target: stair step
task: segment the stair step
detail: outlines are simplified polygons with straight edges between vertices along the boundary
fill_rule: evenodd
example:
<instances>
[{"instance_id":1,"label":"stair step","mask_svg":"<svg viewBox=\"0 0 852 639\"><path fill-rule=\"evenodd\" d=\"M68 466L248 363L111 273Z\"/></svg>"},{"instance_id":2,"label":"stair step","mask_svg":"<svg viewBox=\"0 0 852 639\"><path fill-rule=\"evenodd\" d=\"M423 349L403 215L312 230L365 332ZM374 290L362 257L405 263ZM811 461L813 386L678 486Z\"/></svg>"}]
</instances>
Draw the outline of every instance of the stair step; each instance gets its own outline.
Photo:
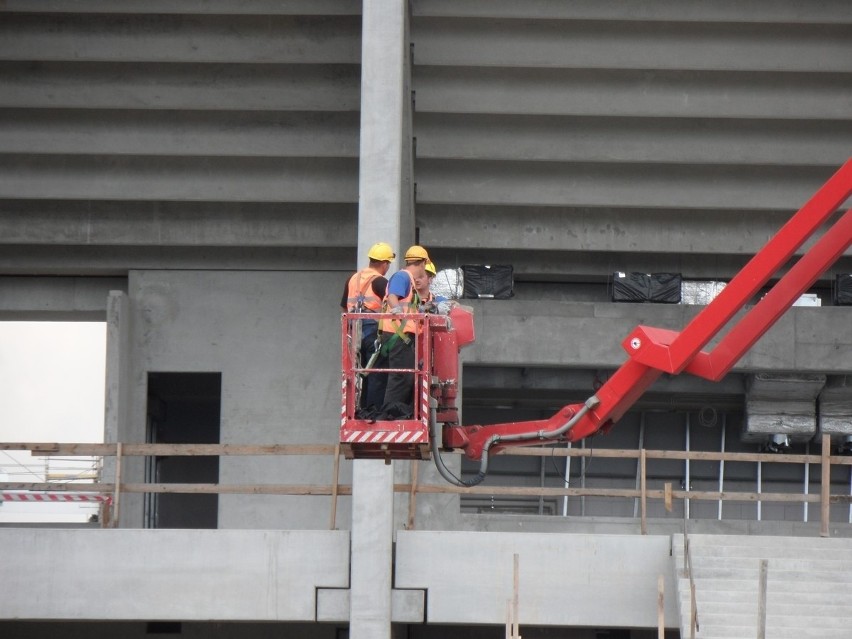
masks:
<instances>
[{"instance_id":1,"label":"stair step","mask_svg":"<svg viewBox=\"0 0 852 639\"><path fill-rule=\"evenodd\" d=\"M829 630L818 628L795 628L791 629L767 626L766 636L775 639L849 639L849 628ZM702 626L696 634L696 639L741 639L757 636L757 627L756 623L752 625L740 626L730 626L711 628ZM682 637L689 637L688 627L682 633Z\"/></svg>"},{"instance_id":2,"label":"stair step","mask_svg":"<svg viewBox=\"0 0 852 639\"><path fill-rule=\"evenodd\" d=\"M766 588L768 593L779 595L797 595L806 590L813 593L831 594L836 592L845 593L848 597L852 597L852 583L848 582L843 583L810 581L804 583L793 581L783 581L769 577ZM757 576L753 579L717 579L713 578L695 579L695 590L702 592L709 590L721 590L734 593L744 593L757 592ZM685 586L688 595L690 586Z\"/></svg>"},{"instance_id":3,"label":"stair step","mask_svg":"<svg viewBox=\"0 0 852 639\"><path fill-rule=\"evenodd\" d=\"M852 598L848 591L833 591L825 593L819 593L811 591L796 592L795 597L779 596L777 592L767 592L767 606L773 605L776 600L792 606L852 606ZM706 604L720 604L757 601L757 587L752 591L733 591L725 589L711 589L703 588L699 591L697 586L696 597L700 611ZM683 585L681 599L688 603L690 598L688 585ZM753 598L748 597L753 594Z\"/></svg>"},{"instance_id":4,"label":"stair step","mask_svg":"<svg viewBox=\"0 0 852 639\"><path fill-rule=\"evenodd\" d=\"M726 639L756 636L758 583L761 559L768 559L767 588L767 636L776 639L795 639L817 637L821 639L849 639L852 635L852 539L705 535L692 535L690 539L690 556L696 592L696 604L700 626L696 639ZM684 572L683 535L673 535L672 552L676 572L682 636L689 637L690 583Z\"/></svg>"},{"instance_id":5,"label":"stair step","mask_svg":"<svg viewBox=\"0 0 852 639\"><path fill-rule=\"evenodd\" d=\"M770 615L767 610L767 628L771 627L776 628L780 627L789 629L796 628L845 629L850 630L848 619L829 616L809 616L776 614ZM749 613L704 613L699 608L699 624L711 627L734 625L748 625L757 623L756 611Z\"/></svg>"},{"instance_id":6,"label":"stair step","mask_svg":"<svg viewBox=\"0 0 852 639\"><path fill-rule=\"evenodd\" d=\"M771 581L779 580L786 581L795 581L802 585L803 590L809 582L828 582L836 584L847 584L852 585L852 572L844 571L810 570L805 569L793 570L788 570L781 568L775 568L770 563L767 573L767 578ZM728 579L741 581L758 580L760 571L758 566L739 567L735 566L723 567L707 567L700 565L693 568L693 579Z\"/></svg>"},{"instance_id":7,"label":"stair step","mask_svg":"<svg viewBox=\"0 0 852 639\"><path fill-rule=\"evenodd\" d=\"M766 611L767 616L782 615L790 615L802 617L818 617L829 616L852 619L852 604L840 605L820 605L814 606L785 604L782 600L777 602L767 602ZM698 602L698 612L702 619L707 615L725 615L729 614L744 615L757 615L757 602L755 597L755 601L729 602L708 602L703 600ZM684 607L689 608L689 603Z\"/></svg>"},{"instance_id":8,"label":"stair step","mask_svg":"<svg viewBox=\"0 0 852 639\"><path fill-rule=\"evenodd\" d=\"M770 570L777 568L785 570L807 570L852 572L852 560L839 560L834 558L816 557L800 554L800 557L785 559L768 558ZM731 557L715 555L710 557L701 557L701 567L731 567ZM763 557L754 557L752 561L737 562L741 565L750 567L757 566Z\"/></svg>"}]
</instances>

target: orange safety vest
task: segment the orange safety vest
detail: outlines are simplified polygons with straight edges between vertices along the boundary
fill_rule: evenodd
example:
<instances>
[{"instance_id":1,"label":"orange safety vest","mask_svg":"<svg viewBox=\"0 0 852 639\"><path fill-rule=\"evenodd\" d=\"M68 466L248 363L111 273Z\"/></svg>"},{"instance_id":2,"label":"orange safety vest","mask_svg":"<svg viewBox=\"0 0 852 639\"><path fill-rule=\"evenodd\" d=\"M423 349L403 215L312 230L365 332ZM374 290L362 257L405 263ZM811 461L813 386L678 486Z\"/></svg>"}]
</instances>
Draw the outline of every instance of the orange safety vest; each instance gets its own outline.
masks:
<instances>
[{"instance_id":1,"label":"orange safety vest","mask_svg":"<svg viewBox=\"0 0 852 639\"><path fill-rule=\"evenodd\" d=\"M382 277L381 273L370 267L366 267L360 271L353 274L348 283L347 302L347 307L350 312L380 312L381 308L381 301L375 294L372 289L372 283L378 277Z\"/></svg>"},{"instance_id":2,"label":"orange safety vest","mask_svg":"<svg viewBox=\"0 0 852 639\"><path fill-rule=\"evenodd\" d=\"M400 327L400 320L389 319L380 321L380 331L396 333L397 332L413 334L417 332L416 322L408 320ZM417 313L420 300L419 296L416 291L414 279L409 271L403 270L410 279L410 290L408 295L404 298L400 298L400 303L405 309L406 313ZM384 306L387 307L387 296L386 294ZM386 307L383 312L389 311Z\"/></svg>"}]
</instances>

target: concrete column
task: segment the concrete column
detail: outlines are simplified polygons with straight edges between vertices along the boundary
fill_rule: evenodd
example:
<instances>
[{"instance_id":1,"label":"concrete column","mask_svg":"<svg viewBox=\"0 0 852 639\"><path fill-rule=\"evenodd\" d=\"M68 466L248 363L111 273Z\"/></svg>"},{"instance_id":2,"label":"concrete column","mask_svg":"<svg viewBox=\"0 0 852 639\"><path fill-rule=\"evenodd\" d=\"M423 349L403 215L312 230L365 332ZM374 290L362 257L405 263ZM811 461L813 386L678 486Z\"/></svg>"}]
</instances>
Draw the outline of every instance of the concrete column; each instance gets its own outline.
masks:
<instances>
[{"instance_id":1,"label":"concrete column","mask_svg":"<svg viewBox=\"0 0 852 639\"><path fill-rule=\"evenodd\" d=\"M140 436L133 433L129 419L131 378L130 365L130 308L128 295L121 291L109 291L106 309L107 328L106 343L104 436L104 443L143 441L144 433ZM121 512L119 522L120 527L138 528L143 526L143 496L138 494L121 495ZM144 458L126 458L122 462L122 473L125 478L132 477L132 481L141 481L144 474ZM102 473L103 481L112 483L115 479L116 457L104 457Z\"/></svg>"},{"instance_id":2,"label":"concrete column","mask_svg":"<svg viewBox=\"0 0 852 639\"><path fill-rule=\"evenodd\" d=\"M393 536L393 467L379 460L357 460L353 468L353 482L350 575L350 639L391 639L392 544Z\"/></svg>"},{"instance_id":3,"label":"concrete column","mask_svg":"<svg viewBox=\"0 0 852 639\"><path fill-rule=\"evenodd\" d=\"M390 243L398 254L414 241L412 202L410 113L411 105L408 83L408 62L407 3L403 0L363 0L359 198L358 265L366 259L366 252L373 243L383 241Z\"/></svg>"},{"instance_id":4,"label":"concrete column","mask_svg":"<svg viewBox=\"0 0 852 639\"><path fill-rule=\"evenodd\" d=\"M412 218L411 173L410 97L408 87L408 63L407 2L403 0L364 0L362 12L362 61L359 195L358 258L360 267L370 246L377 241L390 242L399 256L414 239ZM351 538L350 611L349 639L392 639L391 613L393 518L393 466L374 460L359 460L354 463Z\"/></svg>"},{"instance_id":5,"label":"concrete column","mask_svg":"<svg viewBox=\"0 0 852 639\"><path fill-rule=\"evenodd\" d=\"M121 291L110 291L107 301L107 333L105 378L105 423L104 442L111 443L127 440L129 433L122 430L127 428L125 417L127 408L128 358L129 351L128 308L128 297Z\"/></svg>"}]
</instances>

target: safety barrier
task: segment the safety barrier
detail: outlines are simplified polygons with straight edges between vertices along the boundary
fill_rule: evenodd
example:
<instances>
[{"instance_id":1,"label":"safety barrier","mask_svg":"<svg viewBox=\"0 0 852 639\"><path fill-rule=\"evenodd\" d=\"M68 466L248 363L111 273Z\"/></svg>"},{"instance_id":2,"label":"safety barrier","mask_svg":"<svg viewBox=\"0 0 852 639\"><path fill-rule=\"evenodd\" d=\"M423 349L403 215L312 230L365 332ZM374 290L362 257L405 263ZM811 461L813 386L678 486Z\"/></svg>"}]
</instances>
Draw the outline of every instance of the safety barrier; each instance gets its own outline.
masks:
<instances>
[{"instance_id":1,"label":"safety barrier","mask_svg":"<svg viewBox=\"0 0 852 639\"><path fill-rule=\"evenodd\" d=\"M59 494L68 493L110 496L98 499L103 505L102 525L108 527L118 526L122 494L141 493L254 494L277 495L318 495L331 497L330 528L335 529L338 497L352 494L352 486L339 483L340 445L149 444L82 444L0 443L0 450L27 450L35 455L92 456L115 457L115 478L113 482L0 482L0 491L40 491ZM601 497L638 499L640 506L640 533L647 534L647 500L662 500L669 510L673 500L745 501L753 502L820 503L820 535L829 536L829 504L852 502L850 495L830 494L830 470L832 465L852 466L852 456L830 455L830 438L823 435L821 454L788 454L630 449L524 448L506 450L500 454L547 457L583 457L637 459L640 471L639 489L571 487L530 487L481 485L467 488L443 484L424 484L419 481L419 463L410 463L410 483L395 484L394 491L409 494L407 528L416 528L416 497L423 494L495 495L529 497ZM329 484L251 484L229 485L214 483L130 483L123 480L123 460L130 456L183 456L315 455L332 457L332 478ZM820 494L677 490L668 483L662 489L647 489L646 464L647 459L802 464L815 464L821 467Z\"/></svg>"}]
</instances>

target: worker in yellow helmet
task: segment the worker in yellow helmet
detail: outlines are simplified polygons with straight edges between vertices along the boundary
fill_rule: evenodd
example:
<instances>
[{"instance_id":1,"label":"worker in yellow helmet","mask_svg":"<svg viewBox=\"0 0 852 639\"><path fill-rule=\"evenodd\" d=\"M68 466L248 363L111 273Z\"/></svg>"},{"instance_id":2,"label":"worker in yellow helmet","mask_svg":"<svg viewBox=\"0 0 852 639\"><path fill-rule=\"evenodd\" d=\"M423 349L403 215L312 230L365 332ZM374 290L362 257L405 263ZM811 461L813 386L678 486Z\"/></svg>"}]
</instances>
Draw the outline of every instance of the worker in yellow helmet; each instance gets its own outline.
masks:
<instances>
[{"instance_id":1,"label":"worker in yellow helmet","mask_svg":"<svg viewBox=\"0 0 852 639\"><path fill-rule=\"evenodd\" d=\"M388 283L384 306L387 312L397 314L418 312L420 301L415 282L419 279L427 277L425 267L429 259L428 252L422 246L414 245L405 252L405 267L392 276ZM382 349L388 355L388 369L414 369L416 360L415 347L416 322L390 319L381 321L380 325ZM408 418L413 412L414 375L410 373L389 373L387 377L387 387L381 412L381 419Z\"/></svg>"},{"instance_id":2,"label":"worker in yellow helmet","mask_svg":"<svg viewBox=\"0 0 852 639\"><path fill-rule=\"evenodd\" d=\"M438 303L448 300L443 296L433 294L431 290L431 285L438 272L434 264L430 259L425 265L425 277L418 279L415 283L418 294L420 298L420 309L422 312L433 313L438 312Z\"/></svg>"},{"instance_id":3,"label":"worker in yellow helmet","mask_svg":"<svg viewBox=\"0 0 852 639\"><path fill-rule=\"evenodd\" d=\"M348 279L341 302L341 307L344 311L360 313L377 313L381 311L382 301L386 294L388 281L385 277L390 267L391 262L396 256L391 246L383 242L379 242L370 247L368 253L369 265L354 274ZM377 409L383 404L387 375L383 374L363 375L359 408L364 409L372 406ZM378 322L374 319L363 319L361 323L360 366L367 366L377 349ZM374 360L370 367L381 368L383 362Z\"/></svg>"}]
</instances>

